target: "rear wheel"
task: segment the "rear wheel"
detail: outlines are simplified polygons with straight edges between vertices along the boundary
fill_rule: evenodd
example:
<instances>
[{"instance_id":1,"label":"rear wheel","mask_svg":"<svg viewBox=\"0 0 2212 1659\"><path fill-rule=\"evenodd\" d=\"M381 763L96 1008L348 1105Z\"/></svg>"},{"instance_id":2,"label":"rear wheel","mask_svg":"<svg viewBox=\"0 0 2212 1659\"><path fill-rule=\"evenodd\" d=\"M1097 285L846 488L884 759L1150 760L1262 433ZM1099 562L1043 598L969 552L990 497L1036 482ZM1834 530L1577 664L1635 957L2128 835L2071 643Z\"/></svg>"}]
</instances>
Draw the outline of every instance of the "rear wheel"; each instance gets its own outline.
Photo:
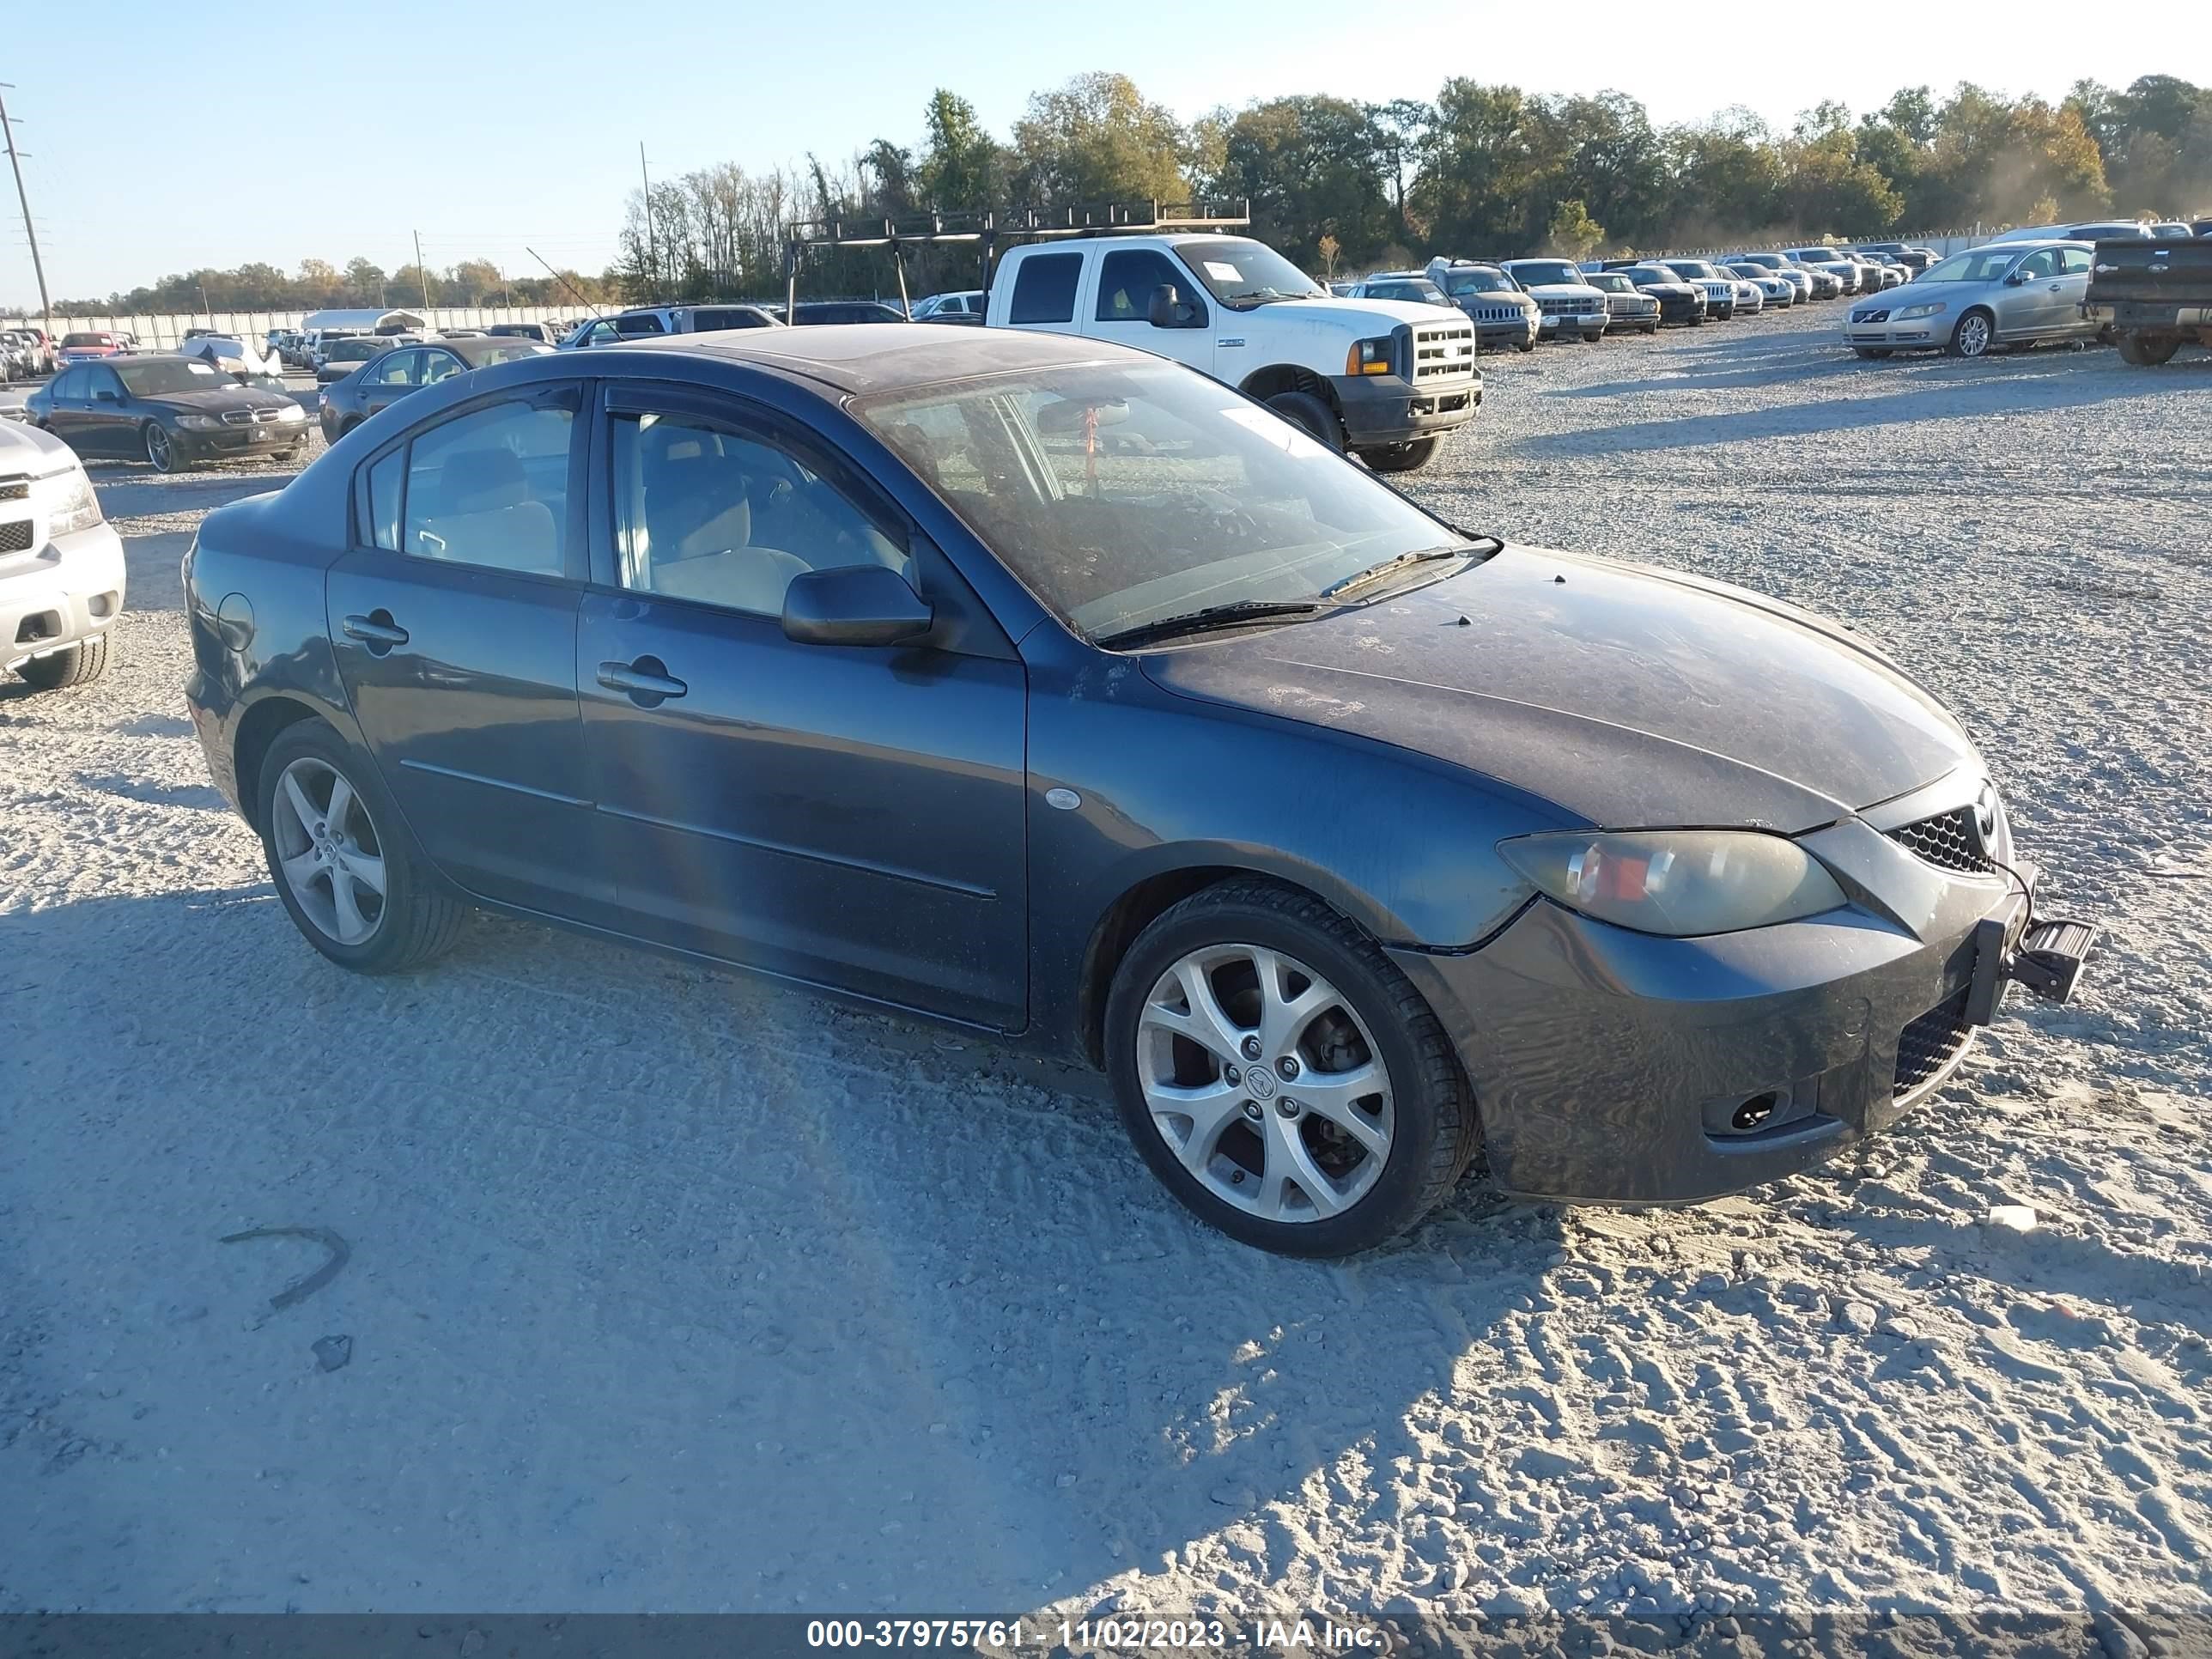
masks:
<instances>
[{"instance_id":1,"label":"rear wheel","mask_svg":"<svg viewBox=\"0 0 2212 1659\"><path fill-rule=\"evenodd\" d=\"M1439 436L1432 435L1403 443L1362 449L1354 452L1372 471L1380 473L1402 473L1413 471L1426 465L1432 458L1440 441Z\"/></svg>"},{"instance_id":2,"label":"rear wheel","mask_svg":"<svg viewBox=\"0 0 2212 1659\"><path fill-rule=\"evenodd\" d=\"M1445 1195L1472 1159L1479 1136L1472 1094L1446 1033L1417 990L1368 937L1316 898L1259 881L1232 881L1174 905L1141 934L1117 969L1106 1012L1107 1060L1126 1128L1156 1175L1194 1213L1239 1241L1284 1254L1334 1257L1370 1248L1404 1231Z\"/></svg>"},{"instance_id":3,"label":"rear wheel","mask_svg":"<svg viewBox=\"0 0 2212 1659\"><path fill-rule=\"evenodd\" d=\"M1967 311L1960 319L1947 346L1948 355L1963 358L1978 358L1986 354L1994 341L1994 323L1990 313L1979 308Z\"/></svg>"},{"instance_id":4,"label":"rear wheel","mask_svg":"<svg viewBox=\"0 0 2212 1659\"><path fill-rule=\"evenodd\" d=\"M302 720L281 732L261 761L258 815L267 866L279 896L302 934L328 958L358 973L383 974L415 969L446 951L457 938L466 908L441 890L421 861L368 761L319 720Z\"/></svg>"},{"instance_id":5,"label":"rear wheel","mask_svg":"<svg viewBox=\"0 0 2212 1659\"><path fill-rule=\"evenodd\" d=\"M40 690L56 690L83 684L97 679L105 672L110 659L110 636L104 633L75 645L20 664L15 672L26 682Z\"/></svg>"},{"instance_id":6,"label":"rear wheel","mask_svg":"<svg viewBox=\"0 0 2212 1659\"><path fill-rule=\"evenodd\" d=\"M2160 366L2170 361L2177 352L2181 343L2178 338L2154 338L2131 332L2121 332L2115 336L2117 349L2123 361L2136 366Z\"/></svg>"},{"instance_id":7,"label":"rear wheel","mask_svg":"<svg viewBox=\"0 0 2212 1659\"><path fill-rule=\"evenodd\" d=\"M1314 393L1293 391L1276 394L1267 400L1268 407L1304 428L1312 437L1340 454L1345 447L1342 426L1334 411L1326 401Z\"/></svg>"}]
</instances>

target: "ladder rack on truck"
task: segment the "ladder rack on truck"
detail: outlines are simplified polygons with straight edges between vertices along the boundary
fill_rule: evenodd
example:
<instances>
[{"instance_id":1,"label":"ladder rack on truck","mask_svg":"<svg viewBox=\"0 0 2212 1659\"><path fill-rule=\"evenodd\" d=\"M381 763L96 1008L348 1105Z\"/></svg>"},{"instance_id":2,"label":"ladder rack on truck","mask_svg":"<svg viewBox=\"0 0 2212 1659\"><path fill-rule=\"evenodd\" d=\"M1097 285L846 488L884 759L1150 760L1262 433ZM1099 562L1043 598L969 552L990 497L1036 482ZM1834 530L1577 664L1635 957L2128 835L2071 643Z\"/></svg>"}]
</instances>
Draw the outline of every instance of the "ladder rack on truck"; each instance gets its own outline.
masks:
<instances>
[{"instance_id":1,"label":"ladder rack on truck","mask_svg":"<svg viewBox=\"0 0 2212 1659\"><path fill-rule=\"evenodd\" d=\"M980 246L981 288L989 289L994 258L1002 245L1060 237L1233 230L1249 228L1249 200L1229 203L1166 204L1153 199L1065 206L917 214L883 218L842 218L793 222L786 228L786 320L795 319L798 273L803 254L810 249L890 248L896 269L902 311L911 319L911 305L906 285L905 252L908 247L965 243Z\"/></svg>"}]
</instances>

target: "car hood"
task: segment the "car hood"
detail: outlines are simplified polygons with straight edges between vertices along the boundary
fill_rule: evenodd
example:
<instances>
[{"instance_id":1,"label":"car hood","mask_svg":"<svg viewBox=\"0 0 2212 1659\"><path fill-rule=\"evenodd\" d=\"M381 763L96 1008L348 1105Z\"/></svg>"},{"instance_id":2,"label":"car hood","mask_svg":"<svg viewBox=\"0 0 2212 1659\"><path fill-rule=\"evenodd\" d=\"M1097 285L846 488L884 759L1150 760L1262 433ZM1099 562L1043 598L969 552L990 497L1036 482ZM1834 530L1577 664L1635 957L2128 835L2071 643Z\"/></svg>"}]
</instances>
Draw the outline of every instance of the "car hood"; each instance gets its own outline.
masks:
<instances>
[{"instance_id":1,"label":"car hood","mask_svg":"<svg viewBox=\"0 0 2212 1659\"><path fill-rule=\"evenodd\" d=\"M1699 290L1686 281L1680 278L1667 281L1636 283L1639 292L1654 295L1665 295L1680 296L1694 297Z\"/></svg>"},{"instance_id":2,"label":"car hood","mask_svg":"<svg viewBox=\"0 0 2212 1659\"><path fill-rule=\"evenodd\" d=\"M172 410L219 414L226 410L280 408L295 401L289 397L234 384L196 391L132 396L135 404Z\"/></svg>"},{"instance_id":3,"label":"car hood","mask_svg":"<svg viewBox=\"0 0 2212 1659\"><path fill-rule=\"evenodd\" d=\"M1955 718L1878 650L1839 625L1764 597L1686 574L1530 548L1510 547L1485 563L1442 582L1314 621L1148 655L1145 672L1168 691L1336 728L1431 756L1553 802L1567 817L1610 828L1756 825L1796 834L1915 789L1978 759Z\"/></svg>"},{"instance_id":4,"label":"car hood","mask_svg":"<svg viewBox=\"0 0 2212 1659\"><path fill-rule=\"evenodd\" d=\"M74 465L73 452L59 439L35 427L11 422L0 426L0 474L40 476Z\"/></svg>"},{"instance_id":5,"label":"car hood","mask_svg":"<svg viewBox=\"0 0 2212 1659\"><path fill-rule=\"evenodd\" d=\"M1330 296L1272 303L1253 308L1267 313L1266 323L1272 327L1284 327L1285 318L1292 318L1310 330L1335 330L1352 337L1388 332L1401 324L1433 326L1443 319L1439 315L1446 307L1422 302ZM1237 313L1224 308L1216 321L1216 332L1236 330L1239 316L1250 317L1254 312Z\"/></svg>"}]
</instances>

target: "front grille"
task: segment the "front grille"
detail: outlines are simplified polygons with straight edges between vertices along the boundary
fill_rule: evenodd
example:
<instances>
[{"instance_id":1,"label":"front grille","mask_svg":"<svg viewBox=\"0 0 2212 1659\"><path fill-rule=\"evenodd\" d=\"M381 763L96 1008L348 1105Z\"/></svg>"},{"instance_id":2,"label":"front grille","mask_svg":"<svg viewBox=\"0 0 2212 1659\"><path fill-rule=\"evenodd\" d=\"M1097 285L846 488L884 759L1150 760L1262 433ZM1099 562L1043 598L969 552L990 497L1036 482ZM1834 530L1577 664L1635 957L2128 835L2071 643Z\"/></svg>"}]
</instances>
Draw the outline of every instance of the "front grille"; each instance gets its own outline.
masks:
<instances>
[{"instance_id":1,"label":"front grille","mask_svg":"<svg viewBox=\"0 0 2212 1659\"><path fill-rule=\"evenodd\" d=\"M27 551L33 544L33 532L31 522L27 520L0 522L0 553Z\"/></svg>"},{"instance_id":2,"label":"front grille","mask_svg":"<svg viewBox=\"0 0 2212 1659\"><path fill-rule=\"evenodd\" d=\"M1472 325L1463 325L1416 328L1413 332L1413 379L1418 381L1439 378L1458 378L1471 374L1476 352L1475 335Z\"/></svg>"},{"instance_id":3,"label":"front grille","mask_svg":"<svg viewBox=\"0 0 2212 1659\"><path fill-rule=\"evenodd\" d=\"M281 411L274 407L269 408L224 410L221 417L226 424L235 426L270 423L278 420Z\"/></svg>"},{"instance_id":4,"label":"front grille","mask_svg":"<svg viewBox=\"0 0 2212 1659\"><path fill-rule=\"evenodd\" d=\"M1856 324L1880 324L1888 320L1890 313L1887 307L1882 308L1854 310L1850 319Z\"/></svg>"},{"instance_id":5,"label":"front grille","mask_svg":"<svg viewBox=\"0 0 2212 1659\"><path fill-rule=\"evenodd\" d=\"M1923 860L1947 869L1977 874L1994 873L1997 867L1981 849L1974 823L1974 808L1965 806L1889 830L1890 836Z\"/></svg>"},{"instance_id":6,"label":"front grille","mask_svg":"<svg viewBox=\"0 0 2212 1659\"><path fill-rule=\"evenodd\" d=\"M19 501L27 499L29 492L28 480L21 477L12 477L0 483L0 501Z\"/></svg>"},{"instance_id":7,"label":"front grille","mask_svg":"<svg viewBox=\"0 0 2212 1659\"><path fill-rule=\"evenodd\" d=\"M1972 1028L1965 1017L1968 992L1963 989L1907 1024L1899 1036L1893 1082L1893 1097L1900 1098L1925 1085L1958 1055L1972 1036Z\"/></svg>"}]
</instances>

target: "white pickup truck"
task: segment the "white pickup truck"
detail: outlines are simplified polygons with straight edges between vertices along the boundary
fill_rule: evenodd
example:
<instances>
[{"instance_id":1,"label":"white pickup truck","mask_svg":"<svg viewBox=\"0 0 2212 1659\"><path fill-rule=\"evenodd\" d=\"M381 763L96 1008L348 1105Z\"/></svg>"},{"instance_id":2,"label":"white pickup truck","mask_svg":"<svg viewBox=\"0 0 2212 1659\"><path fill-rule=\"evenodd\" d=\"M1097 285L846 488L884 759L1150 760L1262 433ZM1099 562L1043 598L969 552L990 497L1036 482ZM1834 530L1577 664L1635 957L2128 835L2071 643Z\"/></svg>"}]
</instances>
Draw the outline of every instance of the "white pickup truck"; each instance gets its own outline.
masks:
<instances>
[{"instance_id":1,"label":"white pickup truck","mask_svg":"<svg viewBox=\"0 0 2212 1659\"><path fill-rule=\"evenodd\" d=\"M1210 234L1085 236L1020 246L1005 254L989 289L985 324L1102 338L1138 347L1196 368L1293 419L1332 448L1352 451L1376 471L1407 472L1428 462L1443 435L1473 419L1482 397L1474 325L1455 307L1333 297L1277 252L1251 239Z\"/></svg>"}]
</instances>

